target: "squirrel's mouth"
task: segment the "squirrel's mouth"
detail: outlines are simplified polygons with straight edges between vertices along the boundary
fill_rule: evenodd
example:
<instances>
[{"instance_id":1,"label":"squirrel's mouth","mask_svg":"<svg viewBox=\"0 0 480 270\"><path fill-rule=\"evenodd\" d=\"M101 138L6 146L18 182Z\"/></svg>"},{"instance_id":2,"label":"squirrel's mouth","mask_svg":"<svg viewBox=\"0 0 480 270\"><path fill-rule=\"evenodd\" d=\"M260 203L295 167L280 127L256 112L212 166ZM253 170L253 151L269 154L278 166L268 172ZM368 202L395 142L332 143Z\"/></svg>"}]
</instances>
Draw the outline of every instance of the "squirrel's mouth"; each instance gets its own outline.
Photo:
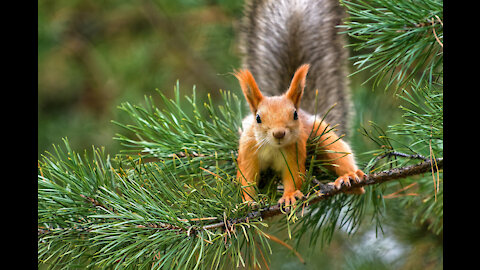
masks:
<instances>
[{"instance_id":1,"label":"squirrel's mouth","mask_svg":"<svg viewBox=\"0 0 480 270\"><path fill-rule=\"evenodd\" d=\"M285 146L285 142L283 141L274 140L270 140L268 143L268 145L272 147L279 148Z\"/></svg>"},{"instance_id":2,"label":"squirrel's mouth","mask_svg":"<svg viewBox=\"0 0 480 270\"><path fill-rule=\"evenodd\" d=\"M277 147L282 147L287 145L288 143L286 139L282 138L283 139L274 139L272 142L273 145Z\"/></svg>"}]
</instances>

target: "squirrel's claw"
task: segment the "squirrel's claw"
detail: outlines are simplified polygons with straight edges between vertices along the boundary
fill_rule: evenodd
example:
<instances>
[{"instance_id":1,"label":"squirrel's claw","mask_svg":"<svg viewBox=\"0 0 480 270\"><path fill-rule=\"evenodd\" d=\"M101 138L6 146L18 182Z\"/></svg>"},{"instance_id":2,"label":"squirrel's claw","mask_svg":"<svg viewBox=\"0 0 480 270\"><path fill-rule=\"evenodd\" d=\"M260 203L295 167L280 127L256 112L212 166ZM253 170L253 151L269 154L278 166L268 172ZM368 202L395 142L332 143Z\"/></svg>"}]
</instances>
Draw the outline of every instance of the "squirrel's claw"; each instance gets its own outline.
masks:
<instances>
[{"instance_id":1,"label":"squirrel's claw","mask_svg":"<svg viewBox=\"0 0 480 270\"><path fill-rule=\"evenodd\" d=\"M355 183L359 183L365 180L366 175L360 170L356 170L358 171L348 173L343 175L339 177L332 183L328 183L329 185L333 185L337 190L341 188L342 183L348 187L352 186L351 185L351 180ZM351 191L356 194L360 194L364 193L364 191L363 187ZM353 192L353 191L357 191L358 192Z\"/></svg>"},{"instance_id":2,"label":"squirrel's claw","mask_svg":"<svg viewBox=\"0 0 480 270\"><path fill-rule=\"evenodd\" d=\"M301 199L304 197L303 193L299 190L297 190L293 192L284 192L283 196L279 199L278 204L280 205L284 203L285 203L285 207L286 206L294 205L296 202L296 197L297 199Z\"/></svg>"}]
</instances>

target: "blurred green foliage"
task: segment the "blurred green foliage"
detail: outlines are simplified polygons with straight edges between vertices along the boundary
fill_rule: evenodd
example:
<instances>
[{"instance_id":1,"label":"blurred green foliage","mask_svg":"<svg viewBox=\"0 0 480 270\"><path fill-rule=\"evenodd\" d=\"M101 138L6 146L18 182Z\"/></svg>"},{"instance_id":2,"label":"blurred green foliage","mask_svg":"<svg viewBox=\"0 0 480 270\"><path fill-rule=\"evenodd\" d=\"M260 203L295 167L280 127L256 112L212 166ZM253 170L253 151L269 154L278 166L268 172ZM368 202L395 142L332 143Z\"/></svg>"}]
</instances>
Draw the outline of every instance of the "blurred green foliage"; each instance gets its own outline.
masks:
<instances>
[{"instance_id":1,"label":"blurred green foliage","mask_svg":"<svg viewBox=\"0 0 480 270\"><path fill-rule=\"evenodd\" d=\"M215 100L219 89L236 89L235 78L228 73L240 65L234 34L235 23L241 14L242 3L238 1L100 1L83 0L79 1L39 1L38 6L38 32L39 128L38 147L39 153L52 148L51 143L59 143L61 137L67 137L76 149L89 148L92 144L105 146L109 153L117 153L120 145L111 139L118 128L109 121L122 117L116 107L123 101L140 101L145 94L155 96L154 88L171 94L176 80L180 80L182 88L191 90L194 84L199 93L211 92Z\"/></svg>"},{"instance_id":2,"label":"blurred green foliage","mask_svg":"<svg viewBox=\"0 0 480 270\"><path fill-rule=\"evenodd\" d=\"M60 143L61 137L67 137L74 149L89 149L91 145L105 146L108 153L118 153L120 144L111 139L119 129L110 120L123 120L124 115L116 108L122 101L141 102L145 94L158 98L154 90L158 88L168 96L172 96L174 83L179 80L182 93L189 94L194 84L199 97L211 92L214 102L219 98L218 89L230 90L240 95L238 83L230 73L241 65L236 39L238 21L243 11L243 1L222 0L214 1L104 1L83 0L79 1L46 1L38 2L38 71L39 111L38 154L51 149L51 145ZM388 123L399 114L396 100L389 96L370 91L369 86L359 87L363 77L361 73L353 78L351 85L353 90L358 119L356 127L360 121L374 120L378 123ZM360 145L371 143L366 139L350 137Z\"/></svg>"},{"instance_id":3,"label":"blurred green foliage","mask_svg":"<svg viewBox=\"0 0 480 270\"><path fill-rule=\"evenodd\" d=\"M52 144L61 144L61 137L67 137L74 150L90 149L92 145L105 147L107 153L114 154L120 151L120 144L112 139L121 128L110 121L126 122L127 116L116 107L123 102L142 103L144 95L150 95L155 99L160 97L153 91L157 88L172 98L174 86L179 79L181 94L189 95L194 84L199 98L210 93L214 102L220 100L219 89L229 90L240 96L240 90L236 79L229 73L240 66L240 57L236 39L238 21L243 11L243 1L227 0L134 1L120 0L76 0L62 1L44 0L38 2L38 154L52 150ZM378 269L391 269L382 259L382 255L374 250L367 256L360 258L351 238L337 233L329 247L321 252L312 253L306 258L310 266L299 266L298 259L283 247L274 247L272 269L286 269L289 265L304 269L315 269L322 264L328 269L374 269L371 265L375 264ZM361 72L351 78L350 86L352 90L356 113L353 126L355 131L372 121L384 127L398 122L402 113L398 106L403 103L392 94L379 90L373 91L370 84L360 85L370 74ZM372 141L356 132L349 136L360 166L372 157L360 154L375 148ZM430 241L437 245L438 238L421 242L425 237L430 239L430 233L414 227L407 232L397 232L402 235L415 235L420 244L415 246L419 254L428 251ZM357 243L371 228L367 226L358 232ZM398 209L396 216L403 223L406 219L397 216L406 214ZM404 246L413 242L405 241ZM305 249L301 254L309 254Z\"/></svg>"}]
</instances>

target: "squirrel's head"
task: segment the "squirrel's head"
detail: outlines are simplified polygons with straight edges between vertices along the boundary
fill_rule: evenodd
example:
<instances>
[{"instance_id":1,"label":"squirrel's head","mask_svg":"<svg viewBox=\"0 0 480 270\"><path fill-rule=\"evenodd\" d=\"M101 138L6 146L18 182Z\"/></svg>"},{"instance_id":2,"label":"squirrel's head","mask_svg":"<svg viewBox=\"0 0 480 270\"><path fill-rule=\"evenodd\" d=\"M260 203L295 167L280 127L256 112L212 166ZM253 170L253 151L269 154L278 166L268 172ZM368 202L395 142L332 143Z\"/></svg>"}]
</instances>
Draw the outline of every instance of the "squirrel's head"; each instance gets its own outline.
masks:
<instances>
[{"instance_id":1,"label":"squirrel's head","mask_svg":"<svg viewBox=\"0 0 480 270\"><path fill-rule=\"evenodd\" d=\"M306 64L299 67L295 73L288 89L283 95L269 97L263 96L258 87L253 76L249 70L242 70L235 72L235 76L239 80L241 88L254 117L252 126L254 130L255 137L260 145L268 144L272 146L277 146L279 147L288 145L297 141L302 127L299 110L300 101L302 97L309 65Z\"/></svg>"}]
</instances>

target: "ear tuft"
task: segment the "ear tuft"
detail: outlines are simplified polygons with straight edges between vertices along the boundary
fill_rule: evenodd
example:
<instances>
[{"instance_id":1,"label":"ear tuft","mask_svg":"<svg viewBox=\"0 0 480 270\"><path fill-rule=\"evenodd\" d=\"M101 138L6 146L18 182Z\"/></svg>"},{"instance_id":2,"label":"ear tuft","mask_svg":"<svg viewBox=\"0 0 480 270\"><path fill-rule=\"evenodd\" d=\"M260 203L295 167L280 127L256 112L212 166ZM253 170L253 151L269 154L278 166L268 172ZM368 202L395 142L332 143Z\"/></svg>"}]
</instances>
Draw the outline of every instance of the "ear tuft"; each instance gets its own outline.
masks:
<instances>
[{"instance_id":1,"label":"ear tuft","mask_svg":"<svg viewBox=\"0 0 480 270\"><path fill-rule=\"evenodd\" d=\"M298 110L298 106L299 108L301 98L303 94L304 89L306 80L306 76L308 72L310 65L308 64L304 64L297 69L294 75L289 88L286 93L286 97L290 99Z\"/></svg>"},{"instance_id":2,"label":"ear tuft","mask_svg":"<svg viewBox=\"0 0 480 270\"><path fill-rule=\"evenodd\" d=\"M259 89L253 76L249 70L245 69L243 70L235 71L234 76L238 79L243 93L246 99L250 106L252 112L255 114L258 108L258 104L263 100L263 96Z\"/></svg>"}]
</instances>

